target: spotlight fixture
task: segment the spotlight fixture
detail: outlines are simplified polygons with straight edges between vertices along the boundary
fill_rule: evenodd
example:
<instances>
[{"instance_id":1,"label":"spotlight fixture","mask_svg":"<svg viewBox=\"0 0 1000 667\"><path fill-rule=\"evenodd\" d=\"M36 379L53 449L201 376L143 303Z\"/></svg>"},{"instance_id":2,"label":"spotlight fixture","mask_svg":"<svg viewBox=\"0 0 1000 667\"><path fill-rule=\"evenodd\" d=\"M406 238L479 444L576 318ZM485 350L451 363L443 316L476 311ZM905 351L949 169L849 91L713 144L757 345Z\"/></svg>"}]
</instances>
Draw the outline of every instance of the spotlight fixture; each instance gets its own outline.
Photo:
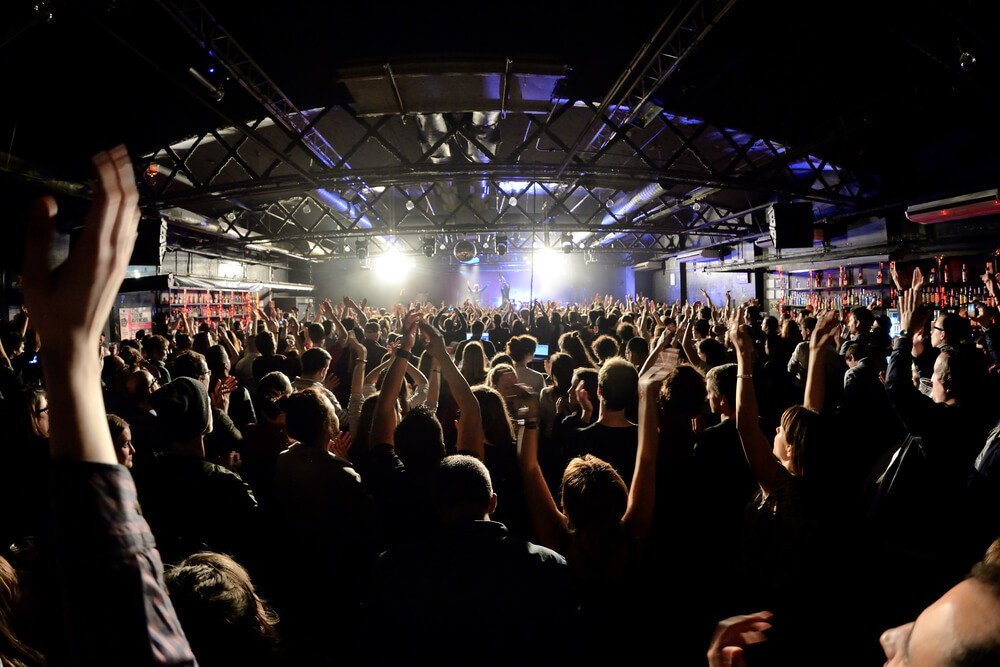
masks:
<instances>
[{"instance_id":1,"label":"spotlight fixture","mask_svg":"<svg viewBox=\"0 0 1000 667\"><path fill-rule=\"evenodd\" d=\"M963 50L960 54L959 65L962 70L966 72L972 72L976 67L977 63L977 59L972 53Z\"/></svg>"},{"instance_id":2,"label":"spotlight fixture","mask_svg":"<svg viewBox=\"0 0 1000 667\"><path fill-rule=\"evenodd\" d=\"M516 197L514 196L510 196L508 200L509 205L512 207L516 206L518 201Z\"/></svg>"},{"instance_id":3,"label":"spotlight fixture","mask_svg":"<svg viewBox=\"0 0 1000 667\"><path fill-rule=\"evenodd\" d=\"M437 248L436 243L434 237L425 237L422 242L422 251L425 256L429 258L434 256Z\"/></svg>"},{"instance_id":4,"label":"spotlight fixture","mask_svg":"<svg viewBox=\"0 0 1000 667\"><path fill-rule=\"evenodd\" d=\"M407 211L412 211L415 207L415 205L413 201L409 199L407 199L404 206Z\"/></svg>"},{"instance_id":5,"label":"spotlight fixture","mask_svg":"<svg viewBox=\"0 0 1000 667\"><path fill-rule=\"evenodd\" d=\"M369 255L368 241L365 239L358 239L355 244L356 248L357 257L361 260L367 260Z\"/></svg>"},{"instance_id":6,"label":"spotlight fixture","mask_svg":"<svg viewBox=\"0 0 1000 667\"><path fill-rule=\"evenodd\" d=\"M561 248L564 253L570 253L574 248L574 243L572 234L568 232L563 232L561 240Z\"/></svg>"},{"instance_id":7,"label":"spotlight fixture","mask_svg":"<svg viewBox=\"0 0 1000 667\"><path fill-rule=\"evenodd\" d=\"M496 236L495 246L496 248L496 254L499 256L503 256L507 254L508 250L508 239L506 234L500 233Z\"/></svg>"}]
</instances>

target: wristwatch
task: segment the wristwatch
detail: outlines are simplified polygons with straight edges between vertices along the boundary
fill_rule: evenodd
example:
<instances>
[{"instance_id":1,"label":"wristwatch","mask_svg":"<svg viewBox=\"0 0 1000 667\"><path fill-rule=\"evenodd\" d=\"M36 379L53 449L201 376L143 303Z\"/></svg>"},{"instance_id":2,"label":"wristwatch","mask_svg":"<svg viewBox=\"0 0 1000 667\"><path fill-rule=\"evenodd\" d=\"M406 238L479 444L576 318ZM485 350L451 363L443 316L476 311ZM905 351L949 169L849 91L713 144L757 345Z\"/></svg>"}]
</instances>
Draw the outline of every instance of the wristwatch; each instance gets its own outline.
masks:
<instances>
[{"instance_id":1,"label":"wristwatch","mask_svg":"<svg viewBox=\"0 0 1000 667\"><path fill-rule=\"evenodd\" d=\"M911 337L911 332L907 329L901 329L899 332L898 336L900 337L904 337L908 338Z\"/></svg>"}]
</instances>

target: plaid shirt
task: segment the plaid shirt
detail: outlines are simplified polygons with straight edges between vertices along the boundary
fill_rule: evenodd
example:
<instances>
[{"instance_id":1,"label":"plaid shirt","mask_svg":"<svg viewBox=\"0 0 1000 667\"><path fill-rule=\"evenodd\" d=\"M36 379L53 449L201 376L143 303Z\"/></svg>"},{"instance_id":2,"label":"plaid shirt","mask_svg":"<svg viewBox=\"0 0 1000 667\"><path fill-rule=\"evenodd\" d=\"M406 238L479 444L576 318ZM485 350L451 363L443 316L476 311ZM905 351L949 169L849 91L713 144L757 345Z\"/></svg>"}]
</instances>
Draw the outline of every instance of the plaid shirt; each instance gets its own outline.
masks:
<instances>
[{"instance_id":1,"label":"plaid shirt","mask_svg":"<svg viewBox=\"0 0 1000 667\"><path fill-rule=\"evenodd\" d=\"M196 661L163 585L163 566L147 523L140 513L134 483L128 470L122 466L70 460L53 461L50 484L56 552L64 597L67 634L67 654L72 665L128 665L134 667L149 665L197 665Z\"/></svg>"}]
</instances>

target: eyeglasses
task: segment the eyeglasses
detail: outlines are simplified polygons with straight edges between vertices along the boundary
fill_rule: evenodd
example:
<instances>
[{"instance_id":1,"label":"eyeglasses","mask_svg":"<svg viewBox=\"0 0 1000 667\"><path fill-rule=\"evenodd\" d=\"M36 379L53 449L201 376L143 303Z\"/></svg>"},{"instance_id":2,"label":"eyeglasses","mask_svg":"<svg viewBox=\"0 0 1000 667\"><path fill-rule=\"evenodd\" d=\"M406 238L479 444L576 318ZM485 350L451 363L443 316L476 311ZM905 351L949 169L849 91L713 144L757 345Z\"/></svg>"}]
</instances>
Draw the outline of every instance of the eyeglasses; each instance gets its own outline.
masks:
<instances>
[{"instance_id":1,"label":"eyeglasses","mask_svg":"<svg viewBox=\"0 0 1000 667\"><path fill-rule=\"evenodd\" d=\"M940 332L944 332L945 331L943 328L936 325L931 325L931 328Z\"/></svg>"},{"instance_id":2,"label":"eyeglasses","mask_svg":"<svg viewBox=\"0 0 1000 667\"><path fill-rule=\"evenodd\" d=\"M40 416L44 413L48 412L49 408L48 406L41 408L36 411L37 415Z\"/></svg>"}]
</instances>

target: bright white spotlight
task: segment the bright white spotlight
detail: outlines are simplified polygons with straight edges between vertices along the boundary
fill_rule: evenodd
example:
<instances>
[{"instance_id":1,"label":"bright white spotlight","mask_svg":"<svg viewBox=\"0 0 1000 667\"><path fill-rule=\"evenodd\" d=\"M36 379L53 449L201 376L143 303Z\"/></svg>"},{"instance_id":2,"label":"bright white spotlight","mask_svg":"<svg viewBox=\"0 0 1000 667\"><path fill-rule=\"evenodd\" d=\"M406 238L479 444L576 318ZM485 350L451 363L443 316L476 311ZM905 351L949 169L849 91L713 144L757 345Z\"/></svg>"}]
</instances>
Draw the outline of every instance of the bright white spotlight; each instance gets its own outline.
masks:
<instances>
[{"instance_id":1,"label":"bright white spotlight","mask_svg":"<svg viewBox=\"0 0 1000 667\"><path fill-rule=\"evenodd\" d=\"M405 281L410 270L414 266L415 262L414 258L402 255L397 249L392 248L385 253L374 258L372 267L381 281L392 284L397 284Z\"/></svg>"}]
</instances>

